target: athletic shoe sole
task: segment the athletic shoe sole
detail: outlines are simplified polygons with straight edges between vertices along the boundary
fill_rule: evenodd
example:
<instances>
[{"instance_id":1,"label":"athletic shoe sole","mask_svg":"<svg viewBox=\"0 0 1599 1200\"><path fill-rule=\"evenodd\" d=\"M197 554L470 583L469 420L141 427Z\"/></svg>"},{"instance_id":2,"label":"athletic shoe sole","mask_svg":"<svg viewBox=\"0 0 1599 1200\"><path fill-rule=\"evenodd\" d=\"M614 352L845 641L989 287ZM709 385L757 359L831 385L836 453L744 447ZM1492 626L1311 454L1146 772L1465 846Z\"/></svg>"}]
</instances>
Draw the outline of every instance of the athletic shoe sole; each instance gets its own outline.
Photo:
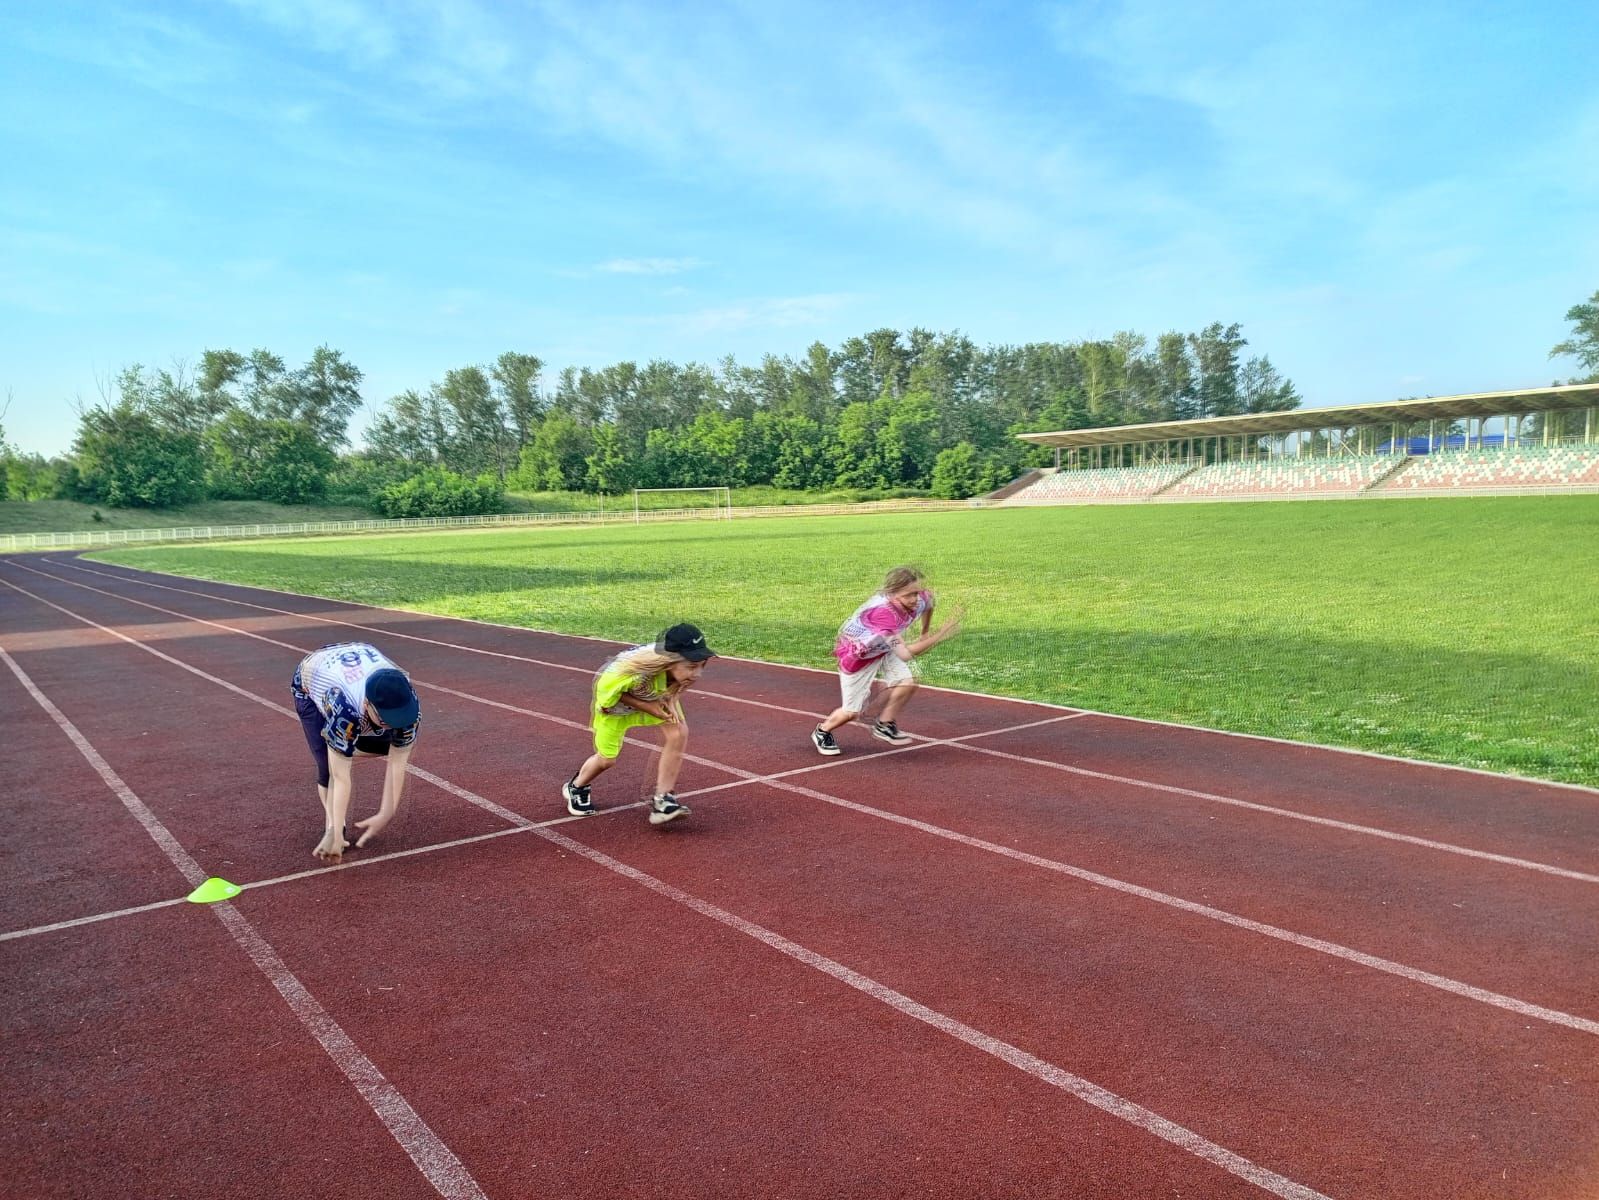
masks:
<instances>
[{"instance_id":1,"label":"athletic shoe sole","mask_svg":"<svg viewBox=\"0 0 1599 1200\"><path fill-rule=\"evenodd\" d=\"M914 739L908 735L902 733L895 737L873 728L873 736L879 739L894 745L901 745L910 744Z\"/></svg>"},{"instance_id":2,"label":"athletic shoe sole","mask_svg":"<svg viewBox=\"0 0 1599 1200\"><path fill-rule=\"evenodd\" d=\"M681 806L670 812L657 812L652 810L649 814L648 820L651 825L661 825L689 815L690 809Z\"/></svg>"}]
</instances>

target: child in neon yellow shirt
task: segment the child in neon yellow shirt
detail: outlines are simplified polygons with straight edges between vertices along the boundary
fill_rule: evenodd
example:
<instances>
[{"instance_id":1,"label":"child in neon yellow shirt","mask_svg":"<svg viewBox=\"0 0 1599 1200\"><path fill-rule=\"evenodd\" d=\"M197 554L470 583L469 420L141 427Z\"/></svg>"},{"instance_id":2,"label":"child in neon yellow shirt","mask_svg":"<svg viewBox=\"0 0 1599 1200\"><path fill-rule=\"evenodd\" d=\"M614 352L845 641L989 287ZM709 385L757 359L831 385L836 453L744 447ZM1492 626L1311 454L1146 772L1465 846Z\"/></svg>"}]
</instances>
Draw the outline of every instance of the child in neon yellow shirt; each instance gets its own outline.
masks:
<instances>
[{"instance_id":1,"label":"child in neon yellow shirt","mask_svg":"<svg viewBox=\"0 0 1599 1200\"><path fill-rule=\"evenodd\" d=\"M650 804L649 822L656 826L688 815L689 809L677 801L673 791L686 747L688 730L679 695L697 680L709 659L715 656L698 627L684 623L670 627L652 644L636 647L609 659L596 676L591 714L595 752L561 790L571 815L588 815L595 812L588 785L616 762L628 729L653 725L663 726L663 746L657 768L657 785Z\"/></svg>"}]
</instances>

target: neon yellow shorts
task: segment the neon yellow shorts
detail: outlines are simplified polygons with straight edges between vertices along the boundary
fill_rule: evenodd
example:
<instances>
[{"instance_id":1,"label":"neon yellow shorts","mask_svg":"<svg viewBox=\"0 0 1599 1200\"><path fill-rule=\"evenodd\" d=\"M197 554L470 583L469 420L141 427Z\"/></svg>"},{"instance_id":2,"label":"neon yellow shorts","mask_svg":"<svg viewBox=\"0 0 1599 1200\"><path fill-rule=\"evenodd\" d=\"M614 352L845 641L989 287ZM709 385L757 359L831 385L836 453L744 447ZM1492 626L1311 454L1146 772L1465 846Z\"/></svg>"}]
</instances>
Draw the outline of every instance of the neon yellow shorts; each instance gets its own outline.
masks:
<instances>
[{"instance_id":1,"label":"neon yellow shorts","mask_svg":"<svg viewBox=\"0 0 1599 1200\"><path fill-rule=\"evenodd\" d=\"M619 715L613 715L600 711L593 714L594 747L597 753L607 758L615 758L619 755L627 729L643 726L658 725L665 723L662 718L643 712L635 711Z\"/></svg>"}]
</instances>

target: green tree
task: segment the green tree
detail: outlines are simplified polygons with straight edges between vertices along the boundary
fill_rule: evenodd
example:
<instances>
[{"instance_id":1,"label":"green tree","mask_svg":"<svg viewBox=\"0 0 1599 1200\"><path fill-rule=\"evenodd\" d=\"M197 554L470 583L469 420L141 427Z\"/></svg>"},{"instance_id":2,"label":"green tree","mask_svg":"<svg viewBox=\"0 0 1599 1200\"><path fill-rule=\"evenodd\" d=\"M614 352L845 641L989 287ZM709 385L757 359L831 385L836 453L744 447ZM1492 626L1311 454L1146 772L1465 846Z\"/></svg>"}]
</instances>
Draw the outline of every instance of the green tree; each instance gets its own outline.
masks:
<instances>
[{"instance_id":1,"label":"green tree","mask_svg":"<svg viewBox=\"0 0 1599 1200\"><path fill-rule=\"evenodd\" d=\"M872 489L887 486L888 482L878 455L878 433L887 420L885 410L892 401L873 400L852 402L839 415L834 448L835 485Z\"/></svg>"},{"instance_id":2,"label":"green tree","mask_svg":"<svg viewBox=\"0 0 1599 1200\"><path fill-rule=\"evenodd\" d=\"M1189 335L1189 341L1198 370L1197 386L1198 410L1194 415L1204 417L1235 415L1241 412L1238 377L1238 356L1247 342L1240 334L1240 327L1237 323L1224 327L1218 321L1208 326L1197 335Z\"/></svg>"},{"instance_id":3,"label":"green tree","mask_svg":"<svg viewBox=\"0 0 1599 1200\"><path fill-rule=\"evenodd\" d=\"M539 380L544 364L537 356L507 352L500 355L491 371L501 410L511 433L511 447L516 454L532 441L539 422L546 410L546 403L539 391Z\"/></svg>"},{"instance_id":4,"label":"green tree","mask_svg":"<svg viewBox=\"0 0 1599 1200\"><path fill-rule=\"evenodd\" d=\"M365 439L373 457L379 460L426 464L440 460L448 452L448 437L438 395L432 390L424 394L411 389L391 398L386 411L381 412L368 428Z\"/></svg>"},{"instance_id":5,"label":"green tree","mask_svg":"<svg viewBox=\"0 0 1599 1200\"><path fill-rule=\"evenodd\" d=\"M1294 410L1302 400L1291 382L1281 377L1266 356L1250 358L1238 375L1238 395L1242 411L1246 413L1276 412Z\"/></svg>"},{"instance_id":6,"label":"green tree","mask_svg":"<svg viewBox=\"0 0 1599 1200\"><path fill-rule=\"evenodd\" d=\"M74 445L81 493L91 500L117 507L168 507L194 501L203 494L204 457L198 435L164 428L148 413L126 400L109 407L100 406L83 412Z\"/></svg>"},{"instance_id":7,"label":"green tree","mask_svg":"<svg viewBox=\"0 0 1599 1200\"><path fill-rule=\"evenodd\" d=\"M202 435L229 406L227 399L205 391L189 378L181 363L171 372L163 370L149 371L139 363L123 369L116 377L114 387L118 398L149 414L159 425L170 430Z\"/></svg>"},{"instance_id":8,"label":"green tree","mask_svg":"<svg viewBox=\"0 0 1599 1200\"><path fill-rule=\"evenodd\" d=\"M443 383L437 386L436 392L448 429L447 459L453 466L473 475L489 469L502 481L515 453L499 397L491 385L489 375L481 368L474 366L447 371Z\"/></svg>"},{"instance_id":9,"label":"green tree","mask_svg":"<svg viewBox=\"0 0 1599 1200\"><path fill-rule=\"evenodd\" d=\"M282 358L264 349L256 349L247 357L231 350L207 350L202 354L198 382L199 390L219 412L231 407L241 407L263 418L278 415L271 411L276 403L273 393L285 376L285 364Z\"/></svg>"},{"instance_id":10,"label":"green tree","mask_svg":"<svg viewBox=\"0 0 1599 1200\"><path fill-rule=\"evenodd\" d=\"M658 483L654 486L743 486L750 481L746 456L749 442L750 422L740 417L727 417L718 412L709 411L700 413L678 439L678 465L671 482Z\"/></svg>"},{"instance_id":11,"label":"green tree","mask_svg":"<svg viewBox=\"0 0 1599 1200\"><path fill-rule=\"evenodd\" d=\"M908 392L897 401L888 401L891 408L878 436L877 456L882 466L884 477L890 486L927 487L938 453L939 414L932 396L924 392Z\"/></svg>"},{"instance_id":12,"label":"green tree","mask_svg":"<svg viewBox=\"0 0 1599 1200\"><path fill-rule=\"evenodd\" d=\"M963 499L974 495L978 489L979 469L976 449L969 442L962 442L938 452L931 475L931 491L934 496L946 499Z\"/></svg>"},{"instance_id":13,"label":"green tree","mask_svg":"<svg viewBox=\"0 0 1599 1200\"><path fill-rule=\"evenodd\" d=\"M565 412L551 411L538 426L530 443L522 449L514 483L518 487L534 491L583 490L588 470L587 457L594 452L593 431Z\"/></svg>"},{"instance_id":14,"label":"green tree","mask_svg":"<svg viewBox=\"0 0 1599 1200\"><path fill-rule=\"evenodd\" d=\"M335 450L346 442L348 422L362 404L360 390L363 374L357 367L345 360L339 351L320 345L304 366L290 373L282 357L258 348L247 357L231 350L203 352L198 383L199 396L218 413L232 407L240 408L263 420L285 420L305 425L324 448Z\"/></svg>"},{"instance_id":15,"label":"green tree","mask_svg":"<svg viewBox=\"0 0 1599 1200\"><path fill-rule=\"evenodd\" d=\"M1161 420L1179 420L1192 418L1197 413L1197 398L1195 388L1195 370L1189 342L1181 333L1169 331L1158 338L1155 355L1161 401Z\"/></svg>"},{"instance_id":16,"label":"green tree","mask_svg":"<svg viewBox=\"0 0 1599 1200\"><path fill-rule=\"evenodd\" d=\"M211 458L206 478L213 495L226 498L260 499L283 504L305 504L321 499L326 493L328 477L337 461L313 430L299 423L281 419L264 419L237 408L211 427L206 436Z\"/></svg>"},{"instance_id":17,"label":"green tree","mask_svg":"<svg viewBox=\"0 0 1599 1200\"><path fill-rule=\"evenodd\" d=\"M796 489L825 488L833 483L833 462L828 429L819 421L797 414L775 418L769 439L775 451L768 480L776 487Z\"/></svg>"},{"instance_id":18,"label":"green tree","mask_svg":"<svg viewBox=\"0 0 1599 1200\"><path fill-rule=\"evenodd\" d=\"M1550 350L1549 357L1575 357L1584 369L1590 372L1586 377L1568 381L1572 383L1599 382L1599 290L1587 302L1572 306L1565 314L1565 319L1573 325L1571 336L1559 343Z\"/></svg>"},{"instance_id":19,"label":"green tree","mask_svg":"<svg viewBox=\"0 0 1599 1200\"><path fill-rule=\"evenodd\" d=\"M323 447L333 451L346 443L349 421L363 404L360 389L364 374L353 364L346 361L340 352L324 345L317 348L308 362L285 381L279 392L285 394L287 411L273 415L302 424L310 430Z\"/></svg>"},{"instance_id":20,"label":"green tree","mask_svg":"<svg viewBox=\"0 0 1599 1200\"><path fill-rule=\"evenodd\" d=\"M592 431L593 448L587 456L584 490L608 494L619 494L637 486L635 466L624 449L621 436L616 425L608 423L596 426Z\"/></svg>"},{"instance_id":21,"label":"green tree","mask_svg":"<svg viewBox=\"0 0 1599 1200\"><path fill-rule=\"evenodd\" d=\"M835 380L836 358L822 342L814 342L807 350L805 362L791 372L791 386L788 398L781 411L806 418L815 422L829 421L838 410L839 402Z\"/></svg>"}]
</instances>

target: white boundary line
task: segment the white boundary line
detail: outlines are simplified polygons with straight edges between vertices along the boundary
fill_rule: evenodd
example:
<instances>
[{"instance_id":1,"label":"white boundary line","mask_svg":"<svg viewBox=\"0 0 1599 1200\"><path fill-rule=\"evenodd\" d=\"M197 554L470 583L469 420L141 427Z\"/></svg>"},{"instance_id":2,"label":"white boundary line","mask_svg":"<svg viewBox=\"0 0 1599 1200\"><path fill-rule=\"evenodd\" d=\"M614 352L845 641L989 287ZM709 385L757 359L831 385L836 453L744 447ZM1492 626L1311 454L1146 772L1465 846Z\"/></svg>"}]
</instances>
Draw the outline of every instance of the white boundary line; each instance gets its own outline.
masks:
<instances>
[{"instance_id":1,"label":"white boundary line","mask_svg":"<svg viewBox=\"0 0 1599 1200\"><path fill-rule=\"evenodd\" d=\"M291 709L204 671L117 630L100 624L71 611L8 580L0 578L0 583L87 625L106 633L237 695L286 716L298 720L297 714ZM246 631L237 630L198 618L184 618L199 624L213 625L217 628L289 649L304 652L300 647ZM490 801L479 798L480 806L514 825L532 824L527 818ZM438 782L438 776L408 765L407 772L434 783ZM133 604L156 608L139 601L129 600ZM32 572L53 579L58 578L41 572ZM170 610L155 609L181 616ZM66 580L57 581L80 587ZM98 593L102 589L89 588Z\"/></svg>"},{"instance_id":2,"label":"white boundary line","mask_svg":"<svg viewBox=\"0 0 1599 1200\"><path fill-rule=\"evenodd\" d=\"M1323 1194L1259 1166L1208 1139L1090 1081L916 1001L882 983L754 923L696 897L554 830L540 829L535 833L559 846L695 912L751 938L866 995L901 1014L924 1023L1031 1076L1214 1165L1284 1200L1329 1200Z\"/></svg>"},{"instance_id":3,"label":"white boundary line","mask_svg":"<svg viewBox=\"0 0 1599 1200\"><path fill-rule=\"evenodd\" d=\"M1337 943L1300 934L1222 910L1064 863L998 844L915 819L707 759L685 756L689 760L739 777L740 782L765 785L921 831L952 842L1008 858L1302 948L1356 964L1512 1013L1599 1036L1599 1021L1553 1009L1370 954ZM109 632L182 668L270 706L267 701L60 606L45 599L44 603L87 625ZM422 776L470 802L493 811L509 813L494 802L428 774ZM497 701L484 700L492 706L541 720L579 728L576 722ZM545 837L545 831L519 814L510 814L518 825ZM31 597L29 592L6 580L0 582ZM465 699L480 699L469 694L441 688Z\"/></svg>"},{"instance_id":4,"label":"white boundary line","mask_svg":"<svg viewBox=\"0 0 1599 1200\"><path fill-rule=\"evenodd\" d=\"M315 998L259 932L230 902L209 906L235 942L264 975L436 1191L447 1200L487 1200L483 1192L462 1163ZM206 879L206 873L163 824L116 773L76 727L37 686L8 653L0 647L0 658L157 844L192 887Z\"/></svg>"},{"instance_id":5,"label":"white boundary line","mask_svg":"<svg viewBox=\"0 0 1599 1200\"><path fill-rule=\"evenodd\" d=\"M545 821L510 827L435 843L351 859L342 862L238 884L241 892L270 887L394 860L428 854L523 833L535 826L544 827L581 821L587 818L567 815ZM185 897L176 897L141 905L0 933L0 942L41 935L189 903ZM602 814L644 806L642 802L596 810ZM454 784L447 784L448 790L459 791Z\"/></svg>"},{"instance_id":6,"label":"white boundary line","mask_svg":"<svg viewBox=\"0 0 1599 1200\"><path fill-rule=\"evenodd\" d=\"M965 745L970 738L1015 732L1039 724L1097 714L1074 709L1062 717L955 738L937 739L934 743L1085 777L1190 798L1441 852L1588 883L1599 883L1599 875L1442 841L1178 786L1013 754L991 748ZM61 583L110 597L115 600L304 653L310 649L279 640L26 567L13 561L9 565ZM585 668L474 648L408 634L393 635L448 649L457 649L585 675L593 673ZM706 690L696 695L811 717L814 713ZM424 684L432 689L472 701L517 712L532 712L436 684ZM312 621L384 634L384 629L311 616ZM220 597L211 598L290 616L309 616ZM585 731L589 726L546 714L531 714ZM796 773L848 765L841 759L800 769ZM715 767L716 762L688 755L688 761ZM188 591L150 583L165 590ZM691 794L703 794L711 789L700 789ZM848 761L863 761L858 754Z\"/></svg>"},{"instance_id":7,"label":"white boundary line","mask_svg":"<svg viewBox=\"0 0 1599 1200\"><path fill-rule=\"evenodd\" d=\"M1584 785L1446 763L1415 759L1357 748L1311 742L1127 715L1040 701L921 683L921 689L1002 702L1061 709L1121 721L1355 756L1437 770L1462 772L1492 779L1574 791L1599 800L1599 789ZM615 640L428 612L418 609L394 609L351 600L219 580L212 580L114 564L126 572L154 575L191 582L209 582L218 587L270 592L376 612L457 622L530 634L617 645ZM76 557L71 561L47 560L41 555L42 561L137 584L193 594L216 600L318 620L326 619L287 610L278 610L231 597L154 583L130 575L84 568ZM730 657L729 660L835 677L834 672L812 667ZM352 623L328 621L356 628L373 628ZM465 651L493 654L473 647L461 646ZM396 635L393 630L381 629L385 633ZM19 566L15 558L6 560Z\"/></svg>"},{"instance_id":8,"label":"white boundary line","mask_svg":"<svg viewBox=\"0 0 1599 1200\"><path fill-rule=\"evenodd\" d=\"M552 829L529 823L507 833L527 830L564 849L763 944L949 1036L1274 1195L1287 1200L1331 1200L1319 1192L1262 1167L1191 1130L1086 1079L913 1000L890 987L765 928L700 899ZM435 1189L448 1200L487 1200L464 1166L284 964L276 952L229 902L209 906L363 1097ZM203 882L206 873L2 648L2 660L69 737L193 885ZM451 790L487 807L494 803L452 785Z\"/></svg>"}]
</instances>

